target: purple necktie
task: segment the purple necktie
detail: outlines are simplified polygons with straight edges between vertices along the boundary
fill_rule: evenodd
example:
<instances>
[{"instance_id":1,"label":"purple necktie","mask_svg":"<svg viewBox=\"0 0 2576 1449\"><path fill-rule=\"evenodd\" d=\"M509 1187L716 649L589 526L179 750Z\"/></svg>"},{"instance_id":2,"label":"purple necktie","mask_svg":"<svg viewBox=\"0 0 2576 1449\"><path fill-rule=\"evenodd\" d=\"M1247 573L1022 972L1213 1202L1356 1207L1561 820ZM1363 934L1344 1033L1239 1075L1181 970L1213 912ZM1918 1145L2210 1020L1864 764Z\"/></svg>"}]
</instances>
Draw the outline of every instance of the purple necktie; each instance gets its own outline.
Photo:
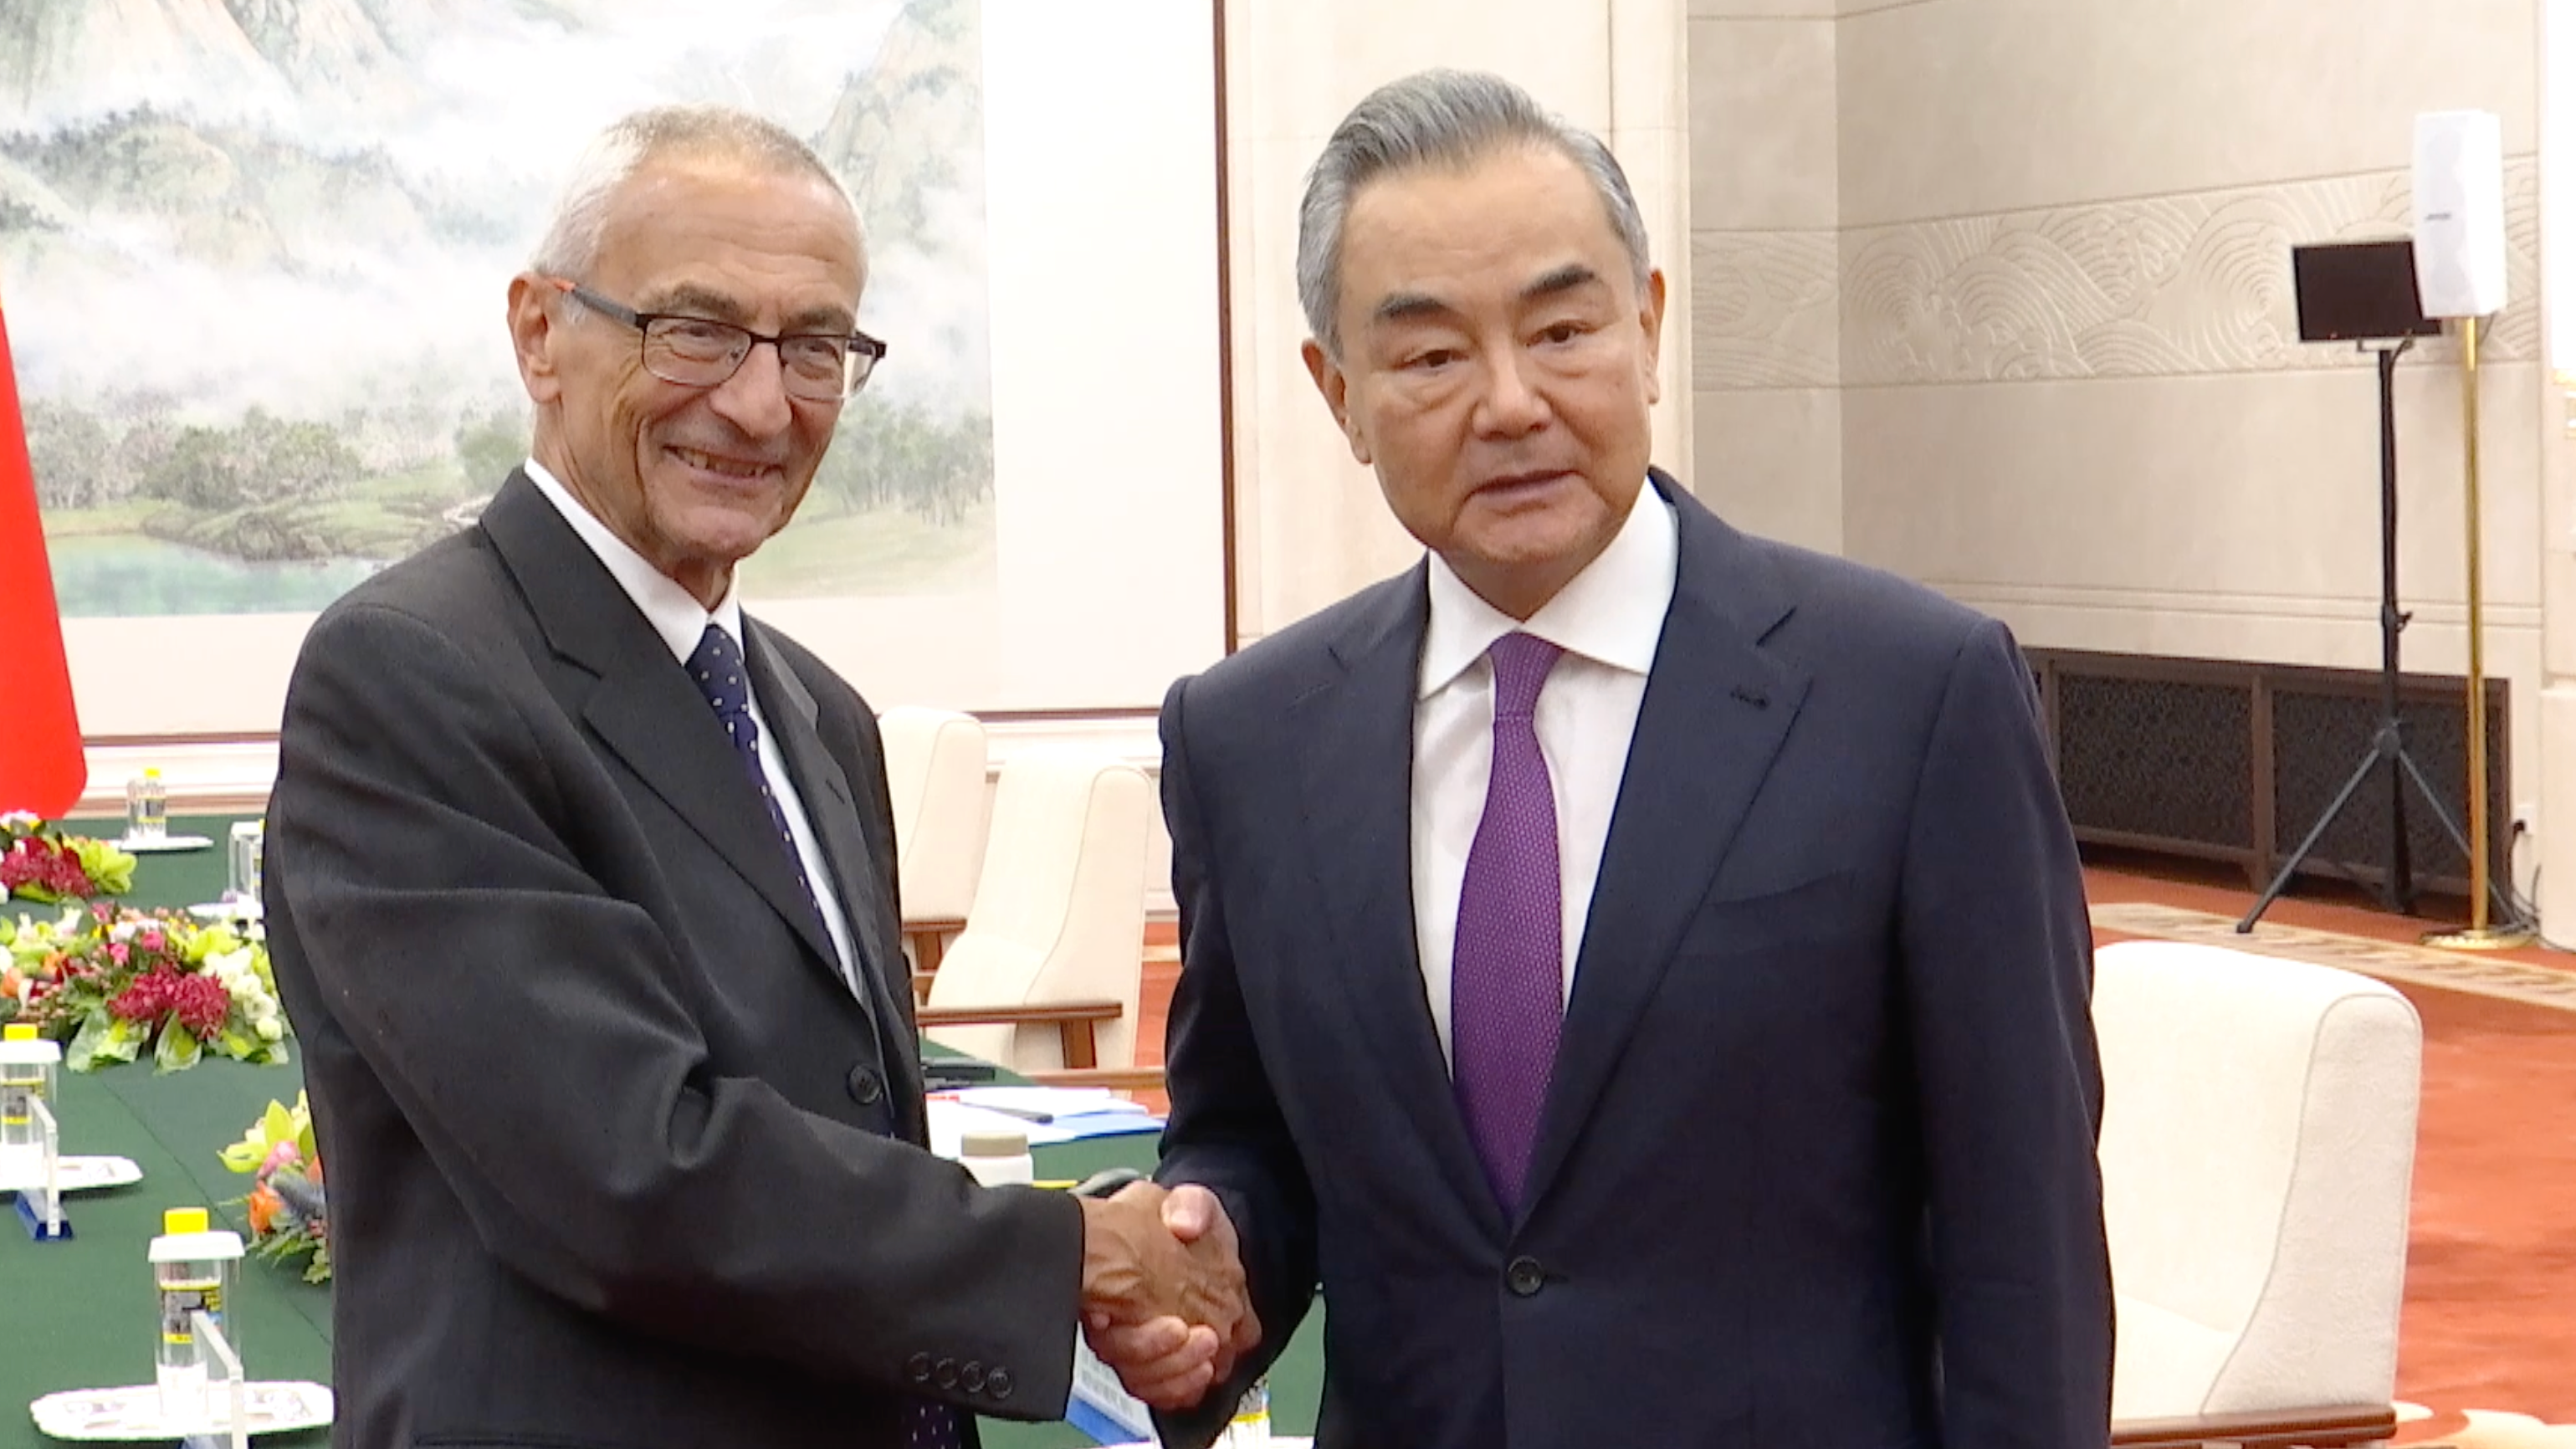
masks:
<instances>
[{"instance_id":1,"label":"purple necktie","mask_svg":"<svg viewBox=\"0 0 2576 1449\"><path fill-rule=\"evenodd\" d=\"M1534 706L1561 649L1532 635L1515 632L1498 640L1489 651L1494 677L1492 765L1484 809L1466 864L1456 929L1451 1010L1454 1087L1480 1158L1505 1213L1517 1212L1556 1049L1563 1013L1562 892L1554 796L1534 725Z\"/></svg>"}]
</instances>

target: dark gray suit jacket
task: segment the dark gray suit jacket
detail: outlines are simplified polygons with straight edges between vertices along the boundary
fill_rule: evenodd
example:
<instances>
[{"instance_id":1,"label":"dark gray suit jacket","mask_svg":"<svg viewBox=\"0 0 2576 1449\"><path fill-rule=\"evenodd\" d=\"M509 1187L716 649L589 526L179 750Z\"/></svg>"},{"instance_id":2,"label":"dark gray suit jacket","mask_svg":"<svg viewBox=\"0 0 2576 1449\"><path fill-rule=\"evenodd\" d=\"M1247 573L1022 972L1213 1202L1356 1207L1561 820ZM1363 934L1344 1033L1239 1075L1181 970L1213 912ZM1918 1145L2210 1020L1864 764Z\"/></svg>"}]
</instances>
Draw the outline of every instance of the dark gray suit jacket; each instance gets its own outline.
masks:
<instances>
[{"instance_id":1,"label":"dark gray suit jacket","mask_svg":"<svg viewBox=\"0 0 2576 1449\"><path fill-rule=\"evenodd\" d=\"M2095 1147L2101 1087L2089 1017L2090 941L2079 865L2042 742L2027 668L2003 627L1889 575L1738 534L1658 474L1679 519L1678 583L1634 729L1520 1216L1506 1221L1469 1145L1424 998L1410 889L1410 733L1427 602L1422 569L1370 589L1172 689L1163 711L1164 793L1185 935L1168 1055L1172 1113L1161 1177L1216 1187L1241 1229L1269 1352L1287 1340L1319 1282L1330 1305L1322 1449L1693 1449L2100 1449L2107 1439L2112 1314ZM1169 1443L1204 1444L1226 1404L1166 1423Z\"/></svg>"},{"instance_id":2,"label":"dark gray suit jacket","mask_svg":"<svg viewBox=\"0 0 2576 1449\"><path fill-rule=\"evenodd\" d=\"M896 912L891 822L872 712L814 656L767 628L745 622L752 679L820 839L864 964L869 1003L854 997L718 718L616 581L525 476L513 476L477 525L386 571L333 605L312 628L288 691L268 836L266 912L279 985L302 1048L330 1187L339 1445L394 1446L900 1446L900 1396L928 1392L979 1413L1055 1418L1067 1398L1080 1275L1080 1212L1064 1194L974 1191L964 1171L924 1154L921 1075Z\"/></svg>"}]
</instances>

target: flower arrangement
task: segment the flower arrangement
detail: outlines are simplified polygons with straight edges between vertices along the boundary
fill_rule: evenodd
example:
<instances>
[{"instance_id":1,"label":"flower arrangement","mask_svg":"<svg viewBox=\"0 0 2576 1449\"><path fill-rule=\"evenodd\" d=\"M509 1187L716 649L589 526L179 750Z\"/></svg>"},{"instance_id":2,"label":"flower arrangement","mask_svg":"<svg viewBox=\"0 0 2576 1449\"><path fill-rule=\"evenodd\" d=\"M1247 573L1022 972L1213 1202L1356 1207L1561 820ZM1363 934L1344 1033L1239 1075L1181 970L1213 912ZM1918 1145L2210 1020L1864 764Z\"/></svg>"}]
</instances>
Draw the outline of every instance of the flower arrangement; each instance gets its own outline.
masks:
<instances>
[{"instance_id":1,"label":"flower arrangement","mask_svg":"<svg viewBox=\"0 0 2576 1449\"><path fill-rule=\"evenodd\" d=\"M307 1098L303 1093L292 1110L274 1101L239 1141L219 1154L233 1172L253 1175L256 1183L243 1201L253 1235L252 1254L283 1265L307 1257L303 1274L307 1282L324 1283L332 1278L322 1166L315 1142Z\"/></svg>"},{"instance_id":2,"label":"flower arrangement","mask_svg":"<svg viewBox=\"0 0 2576 1449\"><path fill-rule=\"evenodd\" d=\"M0 1020L33 1021L42 1036L65 1042L65 1065L78 1072L138 1060L148 1051L161 1072L192 1067L207 1051L253 1063L283 1063L288 1032L265 949L256 936L245 939L228 924L198 922L181 913L125 910L96 904L68 907L59 920L0 919Z\"/></svg>"},{"instance_id":3,"label":"flower arrangement","mask_svg":"<svg viewBox=\"0 0 2576 1449\"><path fill-rule=\"evenodd\" d=\"M0 816L0 900L19 899L46 904L120 896L131 890L136 858L103 840L70 835L29 812L13 812Z\"/></svg>"}]
</instances>

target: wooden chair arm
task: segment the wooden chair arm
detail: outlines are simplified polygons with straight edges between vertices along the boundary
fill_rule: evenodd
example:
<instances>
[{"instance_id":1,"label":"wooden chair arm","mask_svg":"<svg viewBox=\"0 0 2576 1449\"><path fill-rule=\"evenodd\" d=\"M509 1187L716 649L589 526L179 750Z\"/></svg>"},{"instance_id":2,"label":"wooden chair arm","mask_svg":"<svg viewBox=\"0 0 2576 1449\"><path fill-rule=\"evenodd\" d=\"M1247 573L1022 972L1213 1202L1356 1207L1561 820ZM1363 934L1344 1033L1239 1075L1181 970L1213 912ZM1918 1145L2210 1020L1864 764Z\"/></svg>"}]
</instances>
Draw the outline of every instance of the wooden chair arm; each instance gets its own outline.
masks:
<instances>
[{"instance_id":1,"label":"wooden chair arm","mask_svg":"<svg viewBox=\"0 0 2576 1449\"><path fill-rule=\"evenodd\" d=\"M1096 1026L1098 1022L1118 1020L1125 1013L1122 1004L1112 1001L1083 1001L1002 1007L922 1007L916 1011L917 1024L923 1028L976 1025L1058 1025L1062 1035L1064 1061L1068 1068L1097 1068Z\"/></svg>"},{"instance_id":2,"label":"wooden chair arm","mask_svg":"<svg viewBox=\"0 0 2576 1449\"><path fill-rule=\"evenodd\" d=\"M912 946L919 977L935 972L943 960L947 937L962 931L966 923L962 918L915 918L901 923L906 942Z\"/></svg>"},{"instance_id":3,"label":"wooden chair arm","mask_svg":"<svg viewBox=\"0 0 2576 1449\"><path fill-rule=\"evenodd\" d=\"M2249 1449L2337 1449L2378 1443L2392 1437L2397 1423L2391 1406L2336 1406L2298 1411L2214 1415L2186 1418L2114 1422L2111 1439L2114 1449L2199 1449L2214 1444Z\"/></svg>"},{"instance_id":4,"label":"wooden chair arm","mask_svg":"<svg viewBox=\"0 0 2576 1449\"><path fill-rule=\"evenodd\" d=\"M1162 1067L1096 1068L1044 1070L1025 1073L1031 1082L1038 1085L1060 1087L1102 1087L1117 1091L1162 1091L1165 1087L1165 1075Z\"/></svg>"}]
</instances>

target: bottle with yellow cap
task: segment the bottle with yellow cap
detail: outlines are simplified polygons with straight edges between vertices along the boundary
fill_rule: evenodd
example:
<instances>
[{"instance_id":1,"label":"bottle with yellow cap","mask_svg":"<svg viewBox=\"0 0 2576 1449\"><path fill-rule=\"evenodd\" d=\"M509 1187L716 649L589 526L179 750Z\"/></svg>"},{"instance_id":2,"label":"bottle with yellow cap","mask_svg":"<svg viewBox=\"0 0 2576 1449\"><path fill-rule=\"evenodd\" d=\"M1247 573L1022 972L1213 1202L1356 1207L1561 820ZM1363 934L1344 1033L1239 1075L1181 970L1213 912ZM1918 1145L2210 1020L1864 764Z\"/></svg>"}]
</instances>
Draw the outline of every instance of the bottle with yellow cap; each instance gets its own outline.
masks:
<instances>
[{"instance_id":1,"label":"bottle with yellow cap","mask_svg":"<svg viewBox=\"0 0 2576 1449\"><path fill-rule=\"evenodd\" d=\"M166 789L158 768L146 768L140 775L129 779L127 787L127 823L126 838L130 841L156 841L166 838L167 824Z\"/></svg>"},{"instance_id":2,"label":"bottle with yellow cap","mask_svg":"<svg viewBox=\"0 0 2576 1449\"><path fill-rule=\"evenodd\" d=\"M237 1358L244 1354L238 1324L229 1314L237 1264L244 1254L241 1238L231 1231L210 1229L209 1212L203 1208L175 1208L165 1211L163 1234L151 1241L150 1252L159 1300L156 1376L165 1424L182 1428L210 1422L206 1389L211 1358L198 1336L192 1314L202 1311L219 1326Z\"/></svg>"},{"instance_id":3,"label":"bottle with yellow cap","mask_svg":"<svg viewBox=\"0 0 2576 1449\"><path fill-rule=\"evenodd\" d=\"M1266 1377L1257 1379L1245 1391L1218 1444L1221 1449L1265 1449L1273 1443Z\"/></svg>"},{"instance_id":4,"label":"bottle with yellow cap","mask_svg":"<svg viewBox=\"0 0 2576 1449\"><path fill-rule=\"evenodd\" d=\"M0 1029L0 1184L32 1182L33 1174L24 1170L42 1156L42 1129L34 1110L36 1100L55 1100L55 1077L61 1057L60 1044L40 1037L33 1023L10 1023Z\"/></svg>"}]
</instances>

